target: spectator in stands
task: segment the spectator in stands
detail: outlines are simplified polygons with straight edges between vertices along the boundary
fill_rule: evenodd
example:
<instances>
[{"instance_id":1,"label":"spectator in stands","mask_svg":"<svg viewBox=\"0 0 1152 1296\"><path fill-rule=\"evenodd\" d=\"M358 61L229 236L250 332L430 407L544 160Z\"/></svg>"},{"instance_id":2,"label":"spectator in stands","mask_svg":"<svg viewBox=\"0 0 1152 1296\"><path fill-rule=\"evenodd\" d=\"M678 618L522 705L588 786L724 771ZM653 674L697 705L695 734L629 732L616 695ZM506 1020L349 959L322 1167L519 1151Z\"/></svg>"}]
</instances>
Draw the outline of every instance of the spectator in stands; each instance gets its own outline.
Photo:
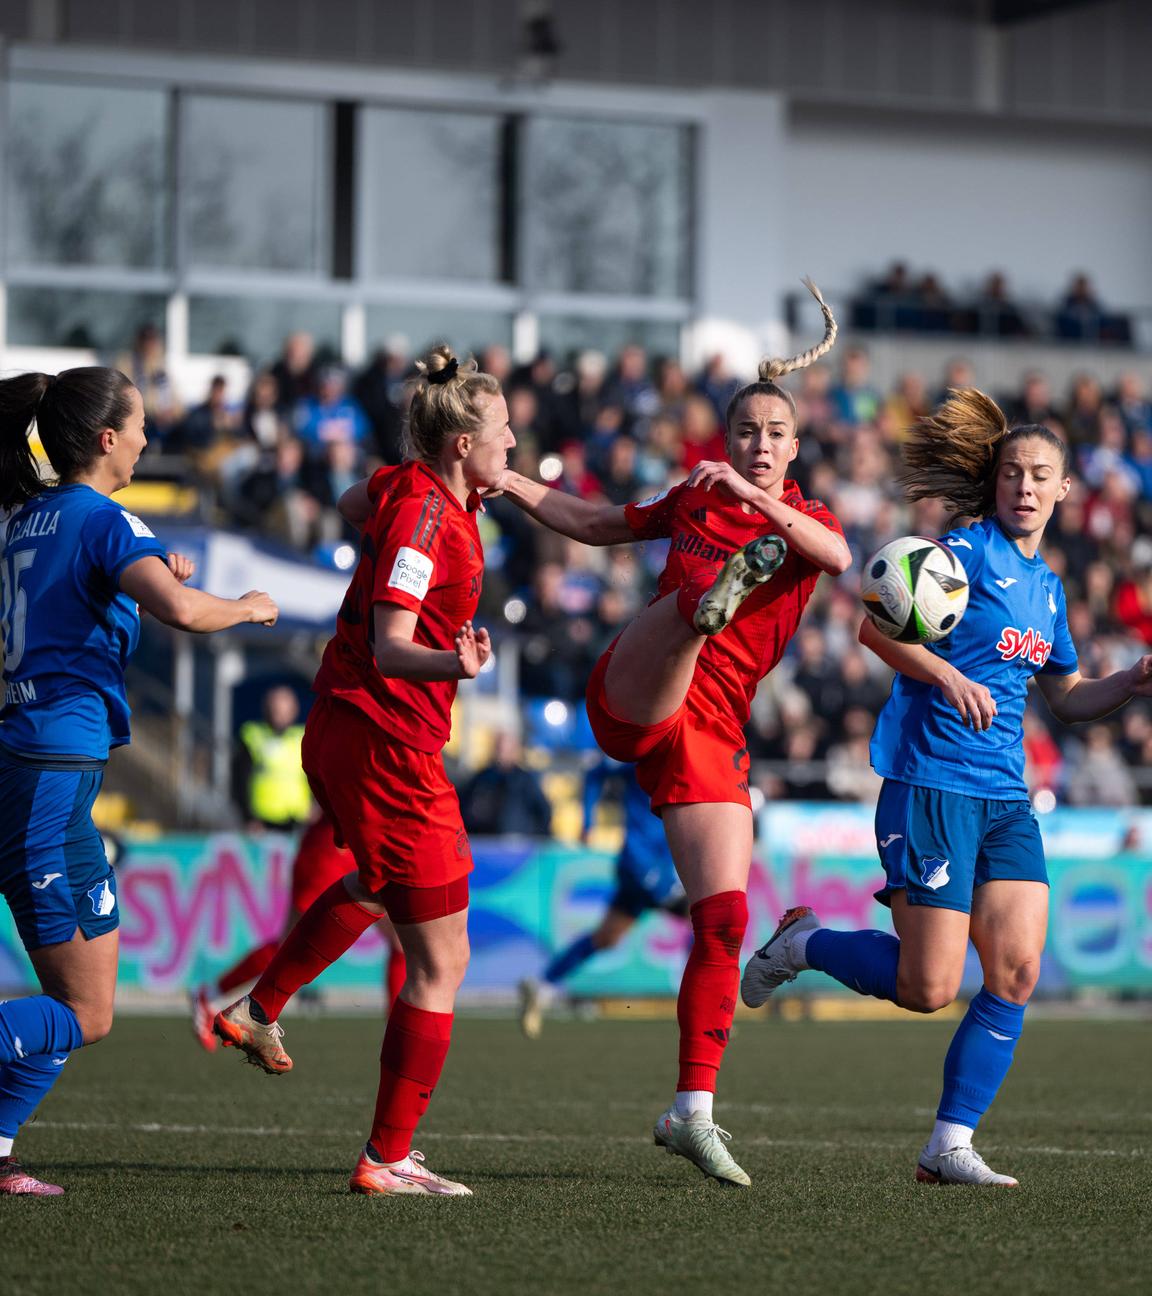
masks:
<instances>
[{"instance_id":1,"label":"spectator in stands","mask_svg":"<svg viewBox=\"0 0 1152 1296\"><path fill-rule=\"evenodd\" d=\"M162 443L183 417L183 407L168 370L164 337L155 325L145 324L137 330L131 349L117 358L115 367L125 374L141 394L145 415L145 433L149 440L156 438Z\"/></svg>"},{"instance_id":2,"label":"spectator in stands","mask_svg":"<svg viewBox=\"0 0 1152 1296\"><path fill-rule=\"evenodd\" d=\"M1068 404L1062 419L1070 444L1075 448L1090 444L1097 438L1099 431L1099 422L1103 406L1103 392L1100 383L1092 374L1082 372L1075 375L1072 381Z\"/></svg>"},{"instance_id":3,"label":"spectator in stands","mask_svg":"<svg viewBox=\"0 0 1152 1296\"><path fill-rule=\"evenodd\" d=\"M1018 337L1027 335L1029 331L1019 307L1010 297L1006 277L1001 271L992 271L984 280L975 303L978 331L982 334L1004 337Z\"/></svg>"},{"instance_id":4,"label":"spectator in stands","mask_svg":"<svg viewBox=\"0 0 1152 1296\"><path fill-rule=\"evenodd\" d=\"M1126 462L1138 481L1141 498L1146 501L1152 500L1152 430L1137 426L1130 431L1131 439Z\"/></svg>"},{"instance_id":5,"label":"spectator in stands","mask_svg":"<svg viewBox=\"0 0 1152 1296\"><path fill-rule=\"evenodd\" d=\"M955 357L948 362L945 371L943 385L931 402L934 406L946 400L950 391L979 385L975 379L975 372L971 361L963 357Z\"/></svg>"},{"instance_id":6,"label":"spectator in stands","mask_svg":"<svg viewBox=\"0 0 1152 1296\"><path fill-rule=\"evenodd\" d=\"M935 274L929 272L923 275L915 286L913 297L914 302L913 311L914 327L925 332L946 332L954 330L953 302Z\"/></svg>"},{"instance_id":7,"label":"spectator in stands","mask_svg":"<svg viewBox=\"0 0 1152 1296\"><path fill-rule=\"evenodd\" d=\"M577 440L570 440L561 446L559 456L559 474L550 482L555 488L583 499L591 499L601 496L601 486L599 480L588 466L586 446L584 442Z\"/></svg>"},{"instance_id":8,"label":"spectator in stands","mask_svg":"<svg viewBox=\"0 0 1152 1296\"><path fill-rule=\"evenodd\" d=\"M1068 289L1060 305L1056 319L1056 329L1058 336L1065 339L1095 341L1100 339L1103 320L1103 312L1089 277L1083 273L1078 273L1073 276Z\"/></svg>"},{"instance_id":9,"label":"spectator in stands","mask_svg":"<svg viewBox=\"0 0 1152 1296\"><path fill-rule=\"evenodd\" d=\"M241 525L257 529L300 550L311 549L317 541L321 510L319 503L308 488L304 447L298 438L286 434L272 451L263 451L257 465L237 483L233 507L235 520Z\"/></svg>"},{"instance_id":10,"label":"spectator in stands","mask_svg":"<svg viewBox=\"0 0 1152 1296\"><path fill-rule=\"evenodd\" d=\"M679 361L671 357L662 357L656 361L656 387L657 405L654 415L675 419L682 417L685 402L690 389L687 376Z\"/></svg>"},{"instance_id":11,"label":"spectator in stands","mask_svg":"<svg viewBox=\"0 0 1152 1296\"><path fill-rule=\"evenodd\" d=\"M268 689L262 701L262 720L246 722L240 729L233 767L233 795L250 831L266 830L291 831L307 822L312 808L311 792L301 764L301 746L304 732L297 695L291 687L281 685Z\"/></svg>"},{"instance_id":12,"label":"spectator in stands","mask_svg":"<svg viewBox=\"0 0 1152 1296\"><path fill-rule=\"evenodd\" d=\"M622 348L619 354L615 371L608 379L604 394L604 403L619 406L624 412L630 426L635 421L652 417L660 409L660 399L648 372L648 358L644 348L637 344L629 344Z\"/></svg>"},{"instance_id":13,"label":"spectator in stands","mask_svg":"<svg viewBox=\"0 0 1152 1296\"><path fill-rule=\"evenodd\" d=\"M352 396L362 409L371 429L372 446L377 457L386 465L396 465L403 461L403 383L410 362L406 353L381 347L374 354L368 365L356 378L352 388Z\"/></svg>"},{"instance_id":14,"label":"spectator in stands","mask_svg":"<svg viewBox=\"0 0 1152 1296\"><path fill-rule=\"evenodd\" d=\"M527 697L557 697L570 700L582 697L587 680L595 661L596 622L593 615L572 615L564 603L566 570L559 562L547 561L539 564L534 573L526 614L519 627L521 643L521 691Z\"/></svg>"},{"instance_id":15,"label":"spectator in stands","mask_svg":"<svg viewBox=\"0 0 1152 1296\"><path fill-rule=\"evenodd\" d=\"M1034 370L1025 374L1021 396L1013 402L1008 402L1008 419L1011 424L1045 424L1058 418L1047 377L1042 372Z\"/></svg>"},{"instance_id":16,"label":"spectator in stands","mask_svg":"<svg viewBox=\"0 0 1152 1296\"><path fill-rule=\"evenodd\" d=\"M509 384L513 367L510 353L507 347L502 344L495 343L485 346L479 353L478 362L480 371L491 375L506 389Z\"/></svg>"},{"instance_id":17,"label":"spectator in stands","mask_svg":"<svg viewBox=\"0 0 1152 1296\"><path fill-rule=\"evenodd\" d=\"M1141 489L1138 476L1126 457L1127 443L1127 432L1124 422L1119 413L1110 407L1104 407L1098 415L1096 437L1093 443L1083 446L1078 457L1078 465L1083 479L1088 486L1096 489L1100 488L1107 473L1114 472L1128 480L1134 493Z\"/></svg>"},{"instance_id":18,"label":"spectator in stands","mask_svg":"<svg viewBox=\"0 0 1152 1296\"><path fill-rule=\"evenodd\" d=\"M585 350L578 353L572 370L557 377L553 397L554 420L549 430L549 448L554 449L563 440L582 439L588 436L603 402L604 388L608 371L608 360L601 351Z\"/></svg>"},{"instance_id":19,"label":"spectator in stands","mask_svg":"<svg viewBox=\"0 0 1152 1296\"><path fill-rule=\"evenodd\" d=\"M286 336L281 355L272 366L270 371L276 380L281 413L288 420L292 420L301 401L308 399L315 395L319 368L315 353L314 338L307 332L299 331Z\"/></svg>"},{"instance_id":20,"label":"spectator in stands","mask_svg":"<svg viewBox=\"0 0 1152 1296\"><path fill-rule=\"evenodd\" d=\"M256 373L250 388L241 419L242 430L247 439L261 450L273 450L289 429L280 411L279 389L276 378L269 370Z\"/></svg>"},{"instance_id":21,"label":"spectator in stands","mask_svg":"<svg viewBox=\"0 0 1152 1296\"><path fill-rule=\"evenodd\" d=\"M211 379L206 400L191 409L170 434L168 448L176 452L188 454L198 461L197 467L203 468L202 457L224 444L231 450L237 440L240 429L239 413L227 398L227 378L218 374Z\"/></svg>"},{"instance_id":22,"label":"spectator in stands","mask_svg":"<svg viewBox=\"0 0 1152 1296\"><path fill-rule=\"evenodd\" d=\"M687 474L700 461L724 459L726 453L723 428L717 417L712 402L704 396L693 394L686 399L681 423L682 447L681 469Z\"/></svg>"},{"instance_id":23,"label":"spectator in stands","mask_svg":"<svg viewBox=\"0 0 1152 1296\"><path fill-rule=\"evenodd\" d=\"M608 502L617 505L629 504L642 496L643 484L638 465L638 443L634 437L626 433L619 433L610 443L601 475L602 491Z\"/></svg>"},{"instance_id":24,"label":"spectator in stands","mask_svg":"<svg viewBox=\"0 0 1152 1296\"><path fill-rule=\"evenodd\" d=\"M870 362L867 352L858 347L847 350L843 356L840 380L831 390L830 396L837 419L851 426L858 426L875 421L879 413L881 402L880 394L870 381Z\"/></svg>"},{"instance_id":25,"label":"spectator in stands","mask_svg":"<svg viewBox=\"0 0 1152 1296\"><path fill-rule=\"evenodd\" d=\"M1045 722L1030 705L1025 711L1023 719L1023 746L1025 757L1025 779L1030 795L1035 796L1038 791L1046 790L1055 793L1062 787L1064 760L1060 750Z\"/></svg>"},{"instance_id":26,"label":"spectator in stands","mask_svg":"<svg viewBox=\"0 0 1152 1296\"><path fill-rule=\"evenodd\" d=\"M1130 433L1139 429L1152 430L1152 404L1146 399L1144 382L1139 374L1129 371L1121 374L1118 380L1115 401L1116 406Z\"/></svg>"},{"instance_id":27,"label":"spectator in stands","mask_svg":"<svg viewBox=\"0 0 1152 1296\"><path fill-rule=\"evenodd\" d=\"M729 403L742 384L740 379L732 373L725 356L721 353L714 353L706 361L702 370L695 380L694 385L697 391L709 401L715 414L715 420L717 424L723 423Z\"/></svg>"},{"instance_id":28,"label":"spectator in stands","mask_svg":"<svg viewBox=\"0 0 1152 1296\"><path fill-rule=\"evenodd\" d=\"M930 412L932 407L923 377L917 373L909 371L900 375L896 389L884 402L879 421L885 437L892 441L901 441L910 427L920 418Z\"/></svg>"},{"instance_id":29,"label":"spectator in stands","mask_svg":"<svg viewBox=\"0 0 1152 1296\"><path fill-rule=\"evenodd\" d=\"M347 376L343 370L335 366L328 366L320 372L316 397L305 397L296 408L295 429L311 459L320 460L327 446L339 442L361 448L367 441L369 430L368 422L362 407L347 391Z\"/></svg>"},{"instance_id":30,"label":"spectator in stands","mask_svg":"<svg viewBox=\"0 0 1152 1296\"><path fill-rule=\"evenodd\" d=\"M1152 646L1152 568L1144 566L1135 570L1130 576L1119 581L1115 590L1112 611L1115 620L1144 645Z\"/></svg>"},{"instance_id":31,"label":"spectator in stands","mask_svg":"<svg viewBox=\"0 0 1152 1296\"><path fill-rule=\"evenodd\" d=\"M883 781L870 766L870 740L874 724L875 716L861 706L849 706L843 713L840 729L842 736L841 740L830 745L827 754L827 783L830 794L840 800L855 801L873 805L877 802Z\"/></svg>"},{"instance_id":32,"label":"spectator in stands","mask_svg":"<svg viewBox=\"0 0 1152 1296\"><path fill-rule=\"evenodd\" d=\"M491 763L474 774L459 790L462 820L470 835L547 837L551 835L552 808L541 786L539 777L523 765L521 743L512 733L502 732L496 735Z\"/></svg>"},{"instance_id":33,"label":"spectator in stands","mask_svg":"<svg viewBox=\"0 0 1152 1296\"><path fill-rule=\"evenodd\" d=\"M1073 805L1124 808L1137 804L1135 783L1115 743L1111 727L1100 723L1084 728L1077 750L1073 754L1067 780L1067 798Z\"/></svg>"}]
</instances>

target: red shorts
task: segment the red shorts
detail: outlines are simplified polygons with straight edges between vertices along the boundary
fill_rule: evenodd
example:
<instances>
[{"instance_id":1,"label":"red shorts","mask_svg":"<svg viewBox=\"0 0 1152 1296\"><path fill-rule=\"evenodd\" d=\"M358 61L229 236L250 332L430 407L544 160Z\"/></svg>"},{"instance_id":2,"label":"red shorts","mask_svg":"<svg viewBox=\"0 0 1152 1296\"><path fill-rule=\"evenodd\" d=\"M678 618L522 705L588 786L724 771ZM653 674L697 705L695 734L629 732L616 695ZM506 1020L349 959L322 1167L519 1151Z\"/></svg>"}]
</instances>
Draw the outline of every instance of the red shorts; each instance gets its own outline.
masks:
<instances>
[{"instance_id":1,"label":"red shorts","mask_svg":"<svg viewBox=\"0 0 1152 1296\"><path fill-rule=\"evenodd\" d=\"M669 804L710 803L736 803L751 807L748 789L749 758L743 730L731 716L724 715L705 703L693 687L677 712L655 725L639 725L619 718L610 711L605 694L605 677L612 654L611 648L598 660L587 685L587 711L590 724L601 750L614 759L635 764L638 783L650 797L653 810Z\"/></svg>"},{"instance_id":2,"label":"red shorts","mask_svg":"<svg viewBox=\"0 0 1152 1296\"><path fill-rule=\"evenodd\" d=\"M352 705L324 695L317 700L308 717L302 749L303 764L316 799L335 827L335 840L350 847L362 885L373 893L393 882L416 888L443 887L468 875L473 867L468 839L461 818L457 794L445 773L440 753L424 753L397 741Z\"/></svg>"}]
</instances>

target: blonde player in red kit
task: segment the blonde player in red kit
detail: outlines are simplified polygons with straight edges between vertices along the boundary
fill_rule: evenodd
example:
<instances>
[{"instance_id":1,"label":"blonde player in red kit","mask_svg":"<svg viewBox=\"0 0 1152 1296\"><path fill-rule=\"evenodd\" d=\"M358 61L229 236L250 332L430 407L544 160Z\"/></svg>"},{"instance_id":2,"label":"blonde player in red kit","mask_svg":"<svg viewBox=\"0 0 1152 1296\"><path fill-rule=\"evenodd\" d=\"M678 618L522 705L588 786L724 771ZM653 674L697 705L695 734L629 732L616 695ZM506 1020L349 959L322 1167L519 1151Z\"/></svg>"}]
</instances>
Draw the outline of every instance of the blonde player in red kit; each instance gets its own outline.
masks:
<instances>
[{"instance_id":1,"label":"blonde player in red kit","mask_svg":"<svg viewBox=\"0 0 1152 1296\"><path fill-rule=\"evenodd\" d=\"M459 679L474 677L492 652L487 631L472 627L484 566L475 510L506 468L508 450L515 444L499 382L440 347L433 350L415 387L409 417L409 437L417 458L356 485L341 499L341 512L362 529L361 557L313 687L318 696L307 723L302 759L316 798L355 859L356 870L324 891L293 929L249 995L216 1016L215 1029L221 1039L273 1075L292 1069L277 1020L288 999L344 953L384 913L390 917L407 961L407 977L390 1014L380 1058L380 1083L371 1134L350 1179L351 1191L375 1194L471 1195L469 1189L432 1172L411 1148L413 1133L431 1098L448 1050L455 996L468 962L467 913L471 855L454 788L446 777L440 752L450 734L450 712Z\"/></svg>"},{"instance_id":2,"label":"blonde player in red kit","mask_svg":"<svg viewBox=\"0 0 1152 1296\"><path fill-rule=\"evenodd\" d=\"M587 690L589 720L602 750L615 759L636 763L637 777L664 825L674 861L689 900L694 941L679 993L679 1074L674 1103L655 1123L655 1141L723 1183L745 1187L752 1182L724 1146L730 1136L713 1121L712 1102L737 998L739 954L748 919L746 893L753 837L744 729L757 683L778 663L822 571L838 576L852 561L838 522L819 501L805 500L785 472L798 450L795 403L773 380L820 357L835 341L836 324L814 287L827 322L822 344L790 360L762 362L758 381L735 394L726 414L726 443L731 462L701 462L685 482L650 500L625 506L595 505L507 471L497 484L509 498L548 527L588 544L604 545L669 537L672 544L655 600L619 636L594 668Z\"/></svg>"}]
</instances>

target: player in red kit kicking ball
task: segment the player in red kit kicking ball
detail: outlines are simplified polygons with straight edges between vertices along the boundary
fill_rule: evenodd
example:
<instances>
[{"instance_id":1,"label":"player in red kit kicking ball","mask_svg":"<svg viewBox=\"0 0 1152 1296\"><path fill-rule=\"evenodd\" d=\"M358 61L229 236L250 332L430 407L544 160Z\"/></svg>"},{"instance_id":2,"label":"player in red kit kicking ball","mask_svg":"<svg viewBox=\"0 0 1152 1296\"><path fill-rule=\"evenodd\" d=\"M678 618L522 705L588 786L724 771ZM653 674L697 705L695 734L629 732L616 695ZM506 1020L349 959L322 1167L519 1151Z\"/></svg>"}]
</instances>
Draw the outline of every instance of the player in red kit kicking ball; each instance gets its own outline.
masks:
<instances>
[{"instance_id":1,"label":"player in red kit kicking ball","mask_svg":"<svg viewBox=\"0 0 1152 1296\"><path fill-rule=\"evenodd\" d=\"M602 750L615 759L636 763L637 778L662 821L689 902L694 941L679 993L679 1074L674 1103L655 1123L655 1141L723 1183L747 1187L751 1181L724 1146L730 1136L712 1120L713 1095L736 1004L740 949L748 919L746 892L754 830L747 781L749 762L743 732L757 683L778 663L822 571L838 575L850 566L851 556L836 519L817 501L805 500L785 474L798 449L795 403L773 380L820 357L834 344L837 325L814 287L825 316L827 330L821 345L791 360L762 362L758 381L736 393L726 413L726 443L731 462L702 462L685 482L646 502L619 507L582 501L509 472L498 483L507 496L550 528L587 543L602 545L670 537L672 544L655 600L612 644L593 670L587 689L589 719Z\"/></svg>"},{"instance_id":2,"label":"player in red kit kicking ball","mask_svg":"<svg viewBox=\"0 0 1152 1296\"><path fill-rule=\"evenodd\" d=\"M484 563L475 510L506 468L507 452L515 444L499 382L440 346L432 351L413 392L408 431L417 458L354 486L340 502L345 516L362 527L361 557L314 685L318 697L307 723L302 756L314 793L355 858L357 872L330 886L300 919L249 995L216 1016L216 1033L272 1075L292 1069L277 1020L287 1000L340 956L385 912L391 919L407 960L407 978L389 1018L380 1058L380 1082L372 1130L349 1183L356 1193L469 1195L469 1189L431 1172L411 1148L413 1133L430 1100L448 1051L455 996L468 962L467 911L471 854L455 791L445 775L440 752L450 733L450 710L459 678L474 678L492 651L487 631L472 628Z\"/></svg>"},{"instance_id":3,"label":"player in red kit kicking ball","mask_svg":"<svg viewBox=\"0 0 1152 1296\"><path fill-rule=\"evenodd\" d=\"M210 985L200 987L192 996L193 1031L204 1050L214 1051L220 1041L214 1030L215 1010L212 1006L212 998L227 996L256 979L265 971L282 941L316 899L334 882L342 878L356 867L350 851L336 842L332 822L322 813L303 833L293 862L288 916L280 935L251 950ZM382 918L377 927L389 946L385 967L385 999L389 1007L393 1004L405 979L405 959L388 918Z\"/></svg>"}]
</instances>

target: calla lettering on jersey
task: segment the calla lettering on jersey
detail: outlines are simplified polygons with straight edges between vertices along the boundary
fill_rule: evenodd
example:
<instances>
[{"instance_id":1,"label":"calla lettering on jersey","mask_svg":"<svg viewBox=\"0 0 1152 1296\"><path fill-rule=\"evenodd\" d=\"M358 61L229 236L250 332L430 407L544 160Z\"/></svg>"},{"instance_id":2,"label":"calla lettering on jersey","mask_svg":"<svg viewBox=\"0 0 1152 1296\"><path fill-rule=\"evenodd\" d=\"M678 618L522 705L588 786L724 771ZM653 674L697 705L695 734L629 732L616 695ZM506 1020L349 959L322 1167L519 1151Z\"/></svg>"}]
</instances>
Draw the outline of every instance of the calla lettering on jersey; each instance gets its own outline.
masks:
<instances>
[{"instance_id":1,"label":"calla lettering on jersey","mask_svg":"<svg viewBox=\"0 0 1152 1296\"><path fill-rule=\"evenodd\" d=\"M22 522L18 518L14 521L7 537L8 544L29 538L36 538L56 534L60 515L58 510L51 513L44 511L36 512Z\"/></svg>"},{"instance_id":2,"label":"calla lettering on jersey","mask_svg":"<svg viewBox=\"0 0 1152 1296\"><path fill-rule=\"evenodd\" d=\"M1014 627L1004 627L996 647L1003 660L1009 661L1019 657L1038 667L1042 667L1047 662L1053 647L1052 642L1045 640L1039 632L1031 628L1022 633Z\"/></svg>"}]
</instances>

